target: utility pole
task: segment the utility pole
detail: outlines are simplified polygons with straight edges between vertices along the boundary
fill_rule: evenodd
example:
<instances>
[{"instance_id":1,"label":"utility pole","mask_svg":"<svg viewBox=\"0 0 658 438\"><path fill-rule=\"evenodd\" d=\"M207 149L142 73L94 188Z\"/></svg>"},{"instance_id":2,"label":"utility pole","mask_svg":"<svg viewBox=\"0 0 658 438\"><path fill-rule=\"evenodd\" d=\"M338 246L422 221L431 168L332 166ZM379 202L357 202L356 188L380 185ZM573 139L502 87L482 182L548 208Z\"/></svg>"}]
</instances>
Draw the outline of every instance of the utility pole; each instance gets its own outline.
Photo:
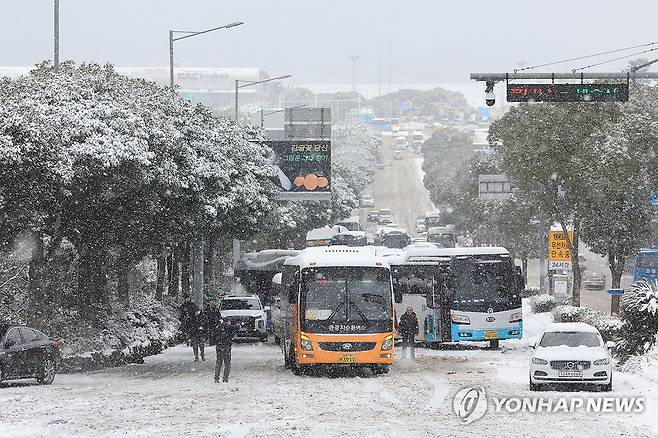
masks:
<instances>
[{"instance_id":1,"label":"utility pole","mask_svg":"<svg viewBox=\"0 0 658 438\"><path fill-rule=\"evenodd\" d=\"M381 97L381 74L382 62L381 49L381 45L380 47L378 59L378 97Z\"/></svg>"},{"instance_id":2,"label":"utility pole","mask_svg":"<svg viewBox=\"0 0 658 438\"><path fill-rule=\"evenodd\" d=\"M360 58L360 56L350 56L349 58L351 59L353 66L353 74L352 87L352 91L356 93L357 89L357 63Z\"/></svg>"},{"instance_id":3,"label":"utility pole","mask_svg":"<svg viewBox=\"0 0 658 438\"><path fill-rule=\"evenodd\" d=\"M54 66L56 72L59 68L59 0L54 0Z\"/></svg>"}]
</instances>

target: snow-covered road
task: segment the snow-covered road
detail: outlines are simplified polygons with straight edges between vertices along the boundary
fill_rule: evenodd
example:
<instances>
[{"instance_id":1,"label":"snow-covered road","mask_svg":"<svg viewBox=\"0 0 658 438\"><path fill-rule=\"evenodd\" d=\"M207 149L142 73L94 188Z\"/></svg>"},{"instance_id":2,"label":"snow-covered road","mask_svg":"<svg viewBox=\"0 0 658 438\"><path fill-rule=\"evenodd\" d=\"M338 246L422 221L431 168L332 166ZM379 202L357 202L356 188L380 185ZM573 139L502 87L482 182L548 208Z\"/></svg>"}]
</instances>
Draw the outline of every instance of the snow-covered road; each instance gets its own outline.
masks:
<instances>
[{"instance_id":1,"label":"snow-covered road","mask_svg":"<svg viewBox=\"0 0 658 438\"><path fill-rule=\"evenodd\" d=\"M252 436L480 436L485 437L544 436L548 437L597 436L656 436L656 419L658 415L658 388L639 376L616 373L614 395L646 396L647 410L642 414L602 414L496 413L490 408L485 417L469 425L461 425L452 410L452 398L461 387L474 384L484 385L489 396L532 396L527 387L529 344L551 317L547 314L534 315L526 312L526 339L507 343L498 351L480 349L442 350L419 349L417 361L403 360L396 362L388 375L380 376L357 372L344 376L323 375L298 377L283 368L280 352L275 345L241 344L234 346L233 372L229 384L213 384L214 351L210 350L207 362L193 364L190 348L183 346L171 348L160 355L148 358L144 365L133 365L97 372L58 376L53 385L44 387L28 382L4 383L0 389L0 437L58 437L81 436L107 437ZM572 396L576 393L544 392L545 397Z\"/></svg>"}]
</instances>

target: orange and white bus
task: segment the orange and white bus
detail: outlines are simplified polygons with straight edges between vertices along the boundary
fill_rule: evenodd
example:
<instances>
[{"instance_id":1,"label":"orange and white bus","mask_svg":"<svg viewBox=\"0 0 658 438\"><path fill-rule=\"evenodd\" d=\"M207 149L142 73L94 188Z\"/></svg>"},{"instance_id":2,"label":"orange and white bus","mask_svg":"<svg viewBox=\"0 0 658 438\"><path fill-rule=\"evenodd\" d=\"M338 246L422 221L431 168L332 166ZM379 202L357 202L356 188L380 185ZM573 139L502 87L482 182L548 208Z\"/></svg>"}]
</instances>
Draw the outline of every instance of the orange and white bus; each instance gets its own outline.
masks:
<instances>
[{"instance_id":1,"label":"orange and white bus","mask_svg":"<svg viewBox=\"0 0 658 438\"><path fill-rule=\"evenodd\" d=\"M286 366L299 375L312 366L331 365L368 366L376 373L387 373L394 358L394 322L393 293L390 267L385 259L377 256L375 247L330 246L304 249L300 254L285 261L282 274L274 276L280 298L277 302L281 317L279 338Z\"/></svg>"}]
</instances>

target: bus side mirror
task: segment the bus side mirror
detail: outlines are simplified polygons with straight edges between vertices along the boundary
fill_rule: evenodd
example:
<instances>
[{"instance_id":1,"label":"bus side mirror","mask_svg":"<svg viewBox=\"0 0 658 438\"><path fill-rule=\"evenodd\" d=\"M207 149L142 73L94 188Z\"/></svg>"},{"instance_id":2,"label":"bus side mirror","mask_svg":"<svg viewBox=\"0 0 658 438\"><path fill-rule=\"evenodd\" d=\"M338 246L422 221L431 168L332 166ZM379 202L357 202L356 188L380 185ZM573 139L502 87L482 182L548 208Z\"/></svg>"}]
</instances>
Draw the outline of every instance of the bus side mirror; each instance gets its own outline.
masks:
<instances>
[{"instance_id":1,"label":"bus side mirror","mask_svg":"<svg viewBox=\"0 0 658 438\"><path fill-rule=\"evenodd\" d=\"M402 303L403 298L402 293L398 291L394 291L394 300L396 304Z\"/></svg>"}]
</instances>

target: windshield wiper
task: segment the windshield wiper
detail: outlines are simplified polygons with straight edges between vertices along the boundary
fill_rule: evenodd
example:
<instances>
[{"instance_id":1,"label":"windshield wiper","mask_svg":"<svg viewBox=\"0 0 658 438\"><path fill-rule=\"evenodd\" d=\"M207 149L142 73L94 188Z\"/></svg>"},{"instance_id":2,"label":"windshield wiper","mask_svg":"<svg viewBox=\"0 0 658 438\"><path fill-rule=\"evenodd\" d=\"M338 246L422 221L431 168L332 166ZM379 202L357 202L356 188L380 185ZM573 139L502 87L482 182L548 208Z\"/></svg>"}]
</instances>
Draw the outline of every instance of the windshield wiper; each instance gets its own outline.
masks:
<instances>
[{"instance_id":1,"label":"windshield wiper","mask_svg":"<svg viewBox=\"0 0 658 438\"><path fill-rule=\"evenodd\" d=\"M326 320L328 321L332 319L340 310L345 304L345 301L342 301L332 312L328 318Z\"/></svg>"},{"instance_id":2,"label":"windshield wiper","mask_svg":"<svg viewBox=\"0 0 658 438\"><path fill-rule=\"evenodd\" d=\"M359 308L360 307L356 306L352 300L348 300L349 304L353 307L362 319L364 322L368 323L369 321L369 320L365 315Z\"/></svg>"}]
</instances>

